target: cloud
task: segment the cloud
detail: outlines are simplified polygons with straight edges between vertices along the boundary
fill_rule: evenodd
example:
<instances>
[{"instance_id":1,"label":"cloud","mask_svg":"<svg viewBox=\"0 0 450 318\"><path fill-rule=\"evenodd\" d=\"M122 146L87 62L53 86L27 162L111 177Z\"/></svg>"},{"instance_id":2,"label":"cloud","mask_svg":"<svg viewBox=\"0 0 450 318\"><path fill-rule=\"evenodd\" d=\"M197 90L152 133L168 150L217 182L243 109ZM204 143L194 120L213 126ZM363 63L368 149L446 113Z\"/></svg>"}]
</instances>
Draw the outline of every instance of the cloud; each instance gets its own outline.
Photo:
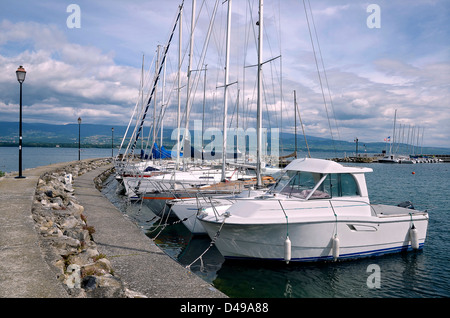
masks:
<instances>
[{"instance_id":1,"label":"cloud","mask_svg":"<svg viewBox=\"0 0 450 318\"><path fill-rule=\"evenodd\" d=\"M307 134L330 138L330 122L335 136L348 140L381 141L391 132L395 108L399 124L420 126L425 128L425 144L450 147L448 136L450 67L447 24L448 6L444 0L427 1L415 0L406 4L383 0L377 2L381 9L381 29L369 29L366 24L368 2L336 0L310 1L320 50L313 32L315 57L302 1L283 1L265 3L264 61L282 54L280 58L264 65L264 127L282 126L283 131L294 131L293 90L297 91L297 99ZM141 74L141 57L145 53L146 90L153 79L156 45L165 45L180 0L160 1L134 1L79 2L82 14L81 29L67 29L65 5L58 2L28 2L22 16L13 13L19 6L8 2L0 4L1 12L6 12L8 18L0 18L0 116L2 120L17 121L18 88L14 71L23 64L28 72L24 87L25 121L60 123L75 122L80 114L87 123L127 124L138 97ZM239 82L229 87L229 120L236 124L237 96L239 91L240 124L254 127L256 120L256 68L242 68L256 63L256 2L234 1L233 8L232 42L230 80ZM221 2L205 62L208 66L205 97L207 123L211 126L221 127L223 113L224 49L226 5ZM170 97L165 120L166 127L175 125L177 104L176 78L178 45L176 33L167 62L166 100ZM195 40L194 68L204 67L198 62L213 5L209 2L202 7ZM190 2L186 1L183 19L182 116L186 102L187 47L189 38ZM195 90L191 119L201 119L203 106L203 72L195 72L199 80L192 83ZM153 115L151 107L147 119ZM250 15L248 8L255 9Z\"/></svg>"},{"instance_id":2,"label":"cloud","mask_svg":"<svg viewBox=\"0 0 450 318\"><path fill-rule=\"evenodd\" d=\"M135 68L115 64L112 53L105 53L93 46L85 46L69 42L61 30L53 25L45 25L34 22L23 22L13 23L4 19L1 23L0 52L0 72L1 94L8 105L13 108L17 103L15 76L15 71L18 65L23 65L27 71L27 76L24 85L24 104L27 108L24 112L27 121L44 121L50 123L69 122L71 116L76 120L78 114L84 114L86 122L101 120L105 121L110 120L123 123L110 112L105 110L105 104L110 104L120 108L128 109L133 105L138 93L139 73ZM26 44L26 49L15 56L12 48L18 43ZM13 120L10 110L3 118L7 120Z\"/></svg>"}]
</instances>

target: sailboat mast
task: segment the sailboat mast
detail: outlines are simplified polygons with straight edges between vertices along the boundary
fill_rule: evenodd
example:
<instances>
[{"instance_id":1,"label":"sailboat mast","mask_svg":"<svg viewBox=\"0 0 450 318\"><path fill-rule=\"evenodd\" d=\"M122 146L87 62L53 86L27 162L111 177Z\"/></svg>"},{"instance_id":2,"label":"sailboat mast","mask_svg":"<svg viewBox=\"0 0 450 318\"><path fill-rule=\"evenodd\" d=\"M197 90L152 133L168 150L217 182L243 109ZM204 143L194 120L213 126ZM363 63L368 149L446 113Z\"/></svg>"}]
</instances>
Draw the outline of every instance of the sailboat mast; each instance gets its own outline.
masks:
<instances>
[{"instance_id":1,"label":"sailboat mast","mask_svg":"<svg viewBox=\"0 0 450 318\"><path fill-rule=\"evenodd\" d=\"M261 107L262 99L262 77L261 70L262 66L263 38L263 0L259 0L259 18L258 22L259 26L258 41L258 54L257 87L257 166L256 170L257 178L257 187L262 187L261 169L262 159L261 161L262 141L262 105Z\"/></svg>"},{"instance_id":2,"label":"sailboat mast","mask_svg":"<svg viewBox=\"0 0 450 318\"><path fill-rule=\"evenodd\" d=\"M179 35L178 59L178 89L177 87L178 94L178 98L177 121L177 151L176 166L176 170L180 169L179 168L180 158L180 153L181 147L179 138L181 121L181 86L181 75L182 53L182 17L183 7L181 4L180 8L180 12Z\"/></svg>"},{"instance_id":3,"label":"sailboat mast","mask_svg":"<svg viewBox=\"0 0 450 318\"><path fill-rule=\"evenodd\" d=\"M294 104L295 118L294 122L295 130L295 151L294 149L295 155L295 159L299 158L297 156L297 109L296 105L297 105L296 95L296 91L294 89Z\"/></svg>"},{"instance_id":4,"label":"sailboat mast","mask_svg":"<svg viewBox=\"0 0 450 318\"><path fill-rule=\"evenodd\" d=\"M224 86L224 107L223 130L223 136L222 159L222 173L221 180L224 181L226 180L226 168L227 146L227 120L228 96L227 91L229 83L228 84L229 76L229 72L230 38L231 16L231 7L232 1L228 0L227 24L226 47L225 75Z\"/></svg>"},{"instance_id":5,"label":"sailboat mast","mask_svg":"<svg viewBox=\"0 0 450 318\"><path fill-rule=\"evenodd\" d=\"M421 145L421 149L420 153L422 156L423 152L423 145L424 131L424 127L422 127L422 136Z\"/></svg>"},{"instance_id":6,"label":"sailboat mast","mask_svg":"<svg viewBox=\"0 0 450 318\"><path fill-rule=\"evenodd\" d=\"M153 132L152 138L153 138L152 142L151 151L153 153L154 146L156 141L156 118L157 98L156 99L157 92L157 85L155 85L154 99L153 122L153 127L152 134ZM155 64L155 78L160 75L159 74L158 70L160 61L159 62L160 56L160 50L161 46L159 44L157 47L157 53L156 51L157 56ZM152 156L153 160L154 163L154 156Z\"/></svg>"},{"instance_id":7,"label":"sailboat mast","mask_svg":"<svg viewBox=\"0 0 450 318\"><path fill-rule=\"evenodd\" d=\"M395 109L394 121L393 132L392 139L392 143L390 147L390 154L392 154L393 149L394 151L395 143L395 137L396 123L396 119L397 109Z\"/></svg>"},{"instance_id":8,"label":"sailboat mast","mask_svg":"<svg viewBox=\"0 0 450 318\"><path fill-rule=\"evenodd\" d=\"M238 89L236 102L237 102L236 122L236 135L237 133L236 142L236 148L235 153L236 151L236 157L235 161L237 162L239 158L239 145L240 147L239 140L239 131L238 133L239 125L239 114L240 96L240 89Z\"/></svg>"},{"instance_id":9,"label":"sailboat mast","mask_svg":"<svg viewBox=\"0 0 450 318\"><path fill-rule=\"evenodd\" d=\"M205 109L206 97L206 93L207 69L207 65L208 67L207 63L204 67L203 72L204 70L204 83L203 98L202 117L202 125L201 144L202 160L202 164L204 164L204 143L205 117Z\"/></svg>"},{"instance_id":10,"label":"sailboat mast","mask_svg":"<svg viewBox=\"0 0 450 318\"><path fill-rule=\"evenodd\" d=\"M142 60L141 78L141 98L142 105L141 106L141 110L140 114L143 114L145 106L144 101L144 62L145 56L143 53ZM141 149L143 149L144 148L143 144L143 140L144 140L142 137L141 142Z\"/></svg>"},{"instance_id":11,"label":"sailboat mast","mask_svg":"<svg viewBox=\"0 0 450 318\"><path fill-rule=\"evenodd\" d=\"M160 163L161 165L162 155L162 151L163 141L164 119L165 96L166 82L166 64L164 64L162 92L161 112L162 116L161 118L160 131L160 143L159 148L160 158Z\"/></svg>"},{"instance_id":12,"label":"sailboat mast","mask_svg":"<svg viewBox=\"0 0 450 318\"><path fill-rule=\"evenodd\" d=\"M187 170L186 155L191 153L190 149L188 151L188 145L190 147L190 143L188 144L187 140L189 132L189 122L188 117L190 98L190 89L192 69L193 49L194 43L193 45L194 37L195 18L196 4L196 0L192 0L192 8L191 23L190 46L189 58L188 69L187 78L188 76L187 85L187 93L186 110L186 114L185 118L186 118L184 138L183 139L184 143L183 148L183 170L185 171Z\"/></svg>"}]
</instances>

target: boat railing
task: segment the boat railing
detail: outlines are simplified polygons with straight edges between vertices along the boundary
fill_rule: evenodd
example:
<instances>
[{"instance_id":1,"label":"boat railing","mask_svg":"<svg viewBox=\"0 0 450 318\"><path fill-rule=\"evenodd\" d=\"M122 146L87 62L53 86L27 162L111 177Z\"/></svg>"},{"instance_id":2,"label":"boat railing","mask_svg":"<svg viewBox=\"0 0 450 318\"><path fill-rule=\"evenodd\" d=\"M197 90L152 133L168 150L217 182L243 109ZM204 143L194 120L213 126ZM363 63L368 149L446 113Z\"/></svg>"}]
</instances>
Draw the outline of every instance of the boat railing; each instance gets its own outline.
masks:
<instances>
[{"instance_id":1,"label":"boat railing","mask_svg":"<svg viewBox=\"0 0 450 318\"><path fill-rule=\"evenodd\" d=\"M216 221L219 221L219 218L222 217L227 218L225 217L229 216L229 212L225 212L224 214L220 215L219 211L218 211L216 206L213 201L213 199L210 195L209 199L209 203L213 211L214 215L216 219ZM234 204L232 203L236 202L230 199L229 199L230 204Z\"/></svg>"},{"instance_id":2,"label":"boat railing","mask_svg":"<svg viewBox=\"0 0 450 318\"><path fill-rule=\"evenodd\" d=\"M217 222L219 218L219 214L216 207L212 201L211 197L209 197L210 204L216 219Z\"/></svg>"},{"instance_id":3,"label":"boat railing","mask_svg":"<svg viewBox=\"0 0 450 318\"><path fill-rule=\"evenodd\" d=\"M241 192L244 186L245 185L239 184L235 185L232 189L228 188L214 187L214 185L209 186L207 190L203 189L199 187L192 186L189 181L173 180L168 180L154 179L148 178L146 180L145 189L141 189L141 194L147 191L151 192L166 193L170 193L172 196L177 197L177 194L189 194L188 197L203 196L222 194L234 195ZM138 185L141 187L143 185Z\"/></svg>"},{"instance_id":4,"label":"boat railing","mask_svg":"<svg viewBox=\"0 0 450 318\"><path fill-rule=\"evenodd\" d=\"M362 200L340 200L332 199L328 199L323 201L328 201L330 205L330 207L335 215L336 215L336 209L338 209L340 207L332 204L335 203L340 203L347 202L356 203L364 205L367 205L370 209L372 217L373 216L378 216L378 215L375 209L372 204ZM301 199L297 199L302 202L306 202L308 200ZM279 202L281 206L281 203L279 199L276 200L279 201ZM284 208L283 211L284 213Z\"/></svg>"},{"instance_id":5,"label":"boat railing","mask_svg":"<svg viewBox=\"0 0 450 318\"><path fill-rule=\"evenodd\" d=\"M372 204L362 200L335 200L331 199L329 200L328 200L333 211L336 214L335 210L336 206L333 206L333 201L334 203L339 202L350 202L357 203L361 204L366 205L370 208L371 214L372 216L377 217L378 215L375 209Z\"/></svg>"},{"instance_id":6,"label":"boat railing","mask_svg":"<svg viewBox=\"0 0 450 318\"><path fill-rule=\"evenodd\" d=\"M198 191L195 196L197 204L197 207L200 208L203 206L202 203L209 204L213 205L212 199L215 197L211 196L211 192L205 193L201 191ZM227 201L231 204L237 201L234 198L236 194L234 192L225 196L220 196L220 200L223 201ZM218 194L222 194L224 193L220 193Z\"/></svg>"},{"instance_id":7,"label":"boat railing","mask_svg":"<svg viewBox=\"0 0 450 318\"><path fill-rule=\"evenodd\" d=\"M328 200L333 209L332 201L335 203L338 202L353 202L369 206L371 212L371 216L378 217L390 217L395 216L416 215L422 215L427 214L427 211L416 210L413 208L403 207L399 205L396 206L394 205L372 204L365 201L360 200ZM336 208L336 206L333 207Z\"/></svg>"},{"instance_id":8,"label":"boat railing","mask_svg":"<svg viewBox=\"0 0 450 318\"><path fill-rule=\"evenodd\" d=\"M242 192L245 187L245 184L239 182L223 186L219 183L207 184L194 184L189 180L160 179L156 179L146 178L146 186L147 190L152 189L152 191L165 192L181 192L179 191L189 192L193 194L200 192L207 194L234 194Z\"/></svg>"},{"instance_id":9,"label":"boat railing","mask_svg":"<svg viewBox=\"0 0 450 318\"><path fill-rule=\"evenodd\" d=\"M182 188L185 188L183 183L170 179L172 180L149 180L150 185L149 189L152 189L152 191L164 193L169 193L173 194L175 189L175 187L178 183Z\"/></svg>"}]
</instances>

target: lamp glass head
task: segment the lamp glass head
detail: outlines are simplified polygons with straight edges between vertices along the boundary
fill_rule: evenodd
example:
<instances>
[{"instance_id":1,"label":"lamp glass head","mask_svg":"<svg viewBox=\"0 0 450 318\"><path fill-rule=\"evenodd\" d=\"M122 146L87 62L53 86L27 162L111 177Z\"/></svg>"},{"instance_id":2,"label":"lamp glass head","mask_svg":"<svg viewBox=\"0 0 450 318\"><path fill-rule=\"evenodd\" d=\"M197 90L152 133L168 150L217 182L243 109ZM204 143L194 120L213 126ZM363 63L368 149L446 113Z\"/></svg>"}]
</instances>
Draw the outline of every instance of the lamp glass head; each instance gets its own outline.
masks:
<instances>
[{"instance_id":1,"label":"lamp glass head","mask_svg":"<svg viewBox=\"0 0 450 318\"><path fill-rule=\"evenodd\" d=\"M25 79L26 75L26 72L24 68L22 67L24 66L19 66L19 67L16 71L17 80L21 83L23 83Z\"/></svg>"}]
</instances>

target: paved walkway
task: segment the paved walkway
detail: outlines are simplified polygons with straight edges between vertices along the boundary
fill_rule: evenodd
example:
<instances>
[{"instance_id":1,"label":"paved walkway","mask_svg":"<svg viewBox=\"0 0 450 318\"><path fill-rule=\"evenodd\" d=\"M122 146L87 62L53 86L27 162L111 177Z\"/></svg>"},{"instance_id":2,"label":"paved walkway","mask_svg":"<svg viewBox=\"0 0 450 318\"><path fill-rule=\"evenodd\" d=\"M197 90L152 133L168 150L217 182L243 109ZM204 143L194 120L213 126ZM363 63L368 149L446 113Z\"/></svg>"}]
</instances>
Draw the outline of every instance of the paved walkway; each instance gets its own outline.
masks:
<instances>
[{"instance_id":1,"label":"paved walkway","mask_svg":"<svg viewBox=\"0 0 450 318\"><path fill-rule=\"evenodd\" d=\"M44 259L39 244L39 238L34 226L35 222L32 218L32 205L37 184L39 177L46 172L68 165L68 163L64 163L23 171L24 179L16 179L12 176L6 176L0 180L0 298L10 297L15 298L56 298L69 297L66 291L56 277Z\"/></svg>"},{"instance_id":2,"label":"paved walkway","mask_svg":"<svg viewBox=\"0 0 450 318\"><path fill-rule=\"evenodd\" d=\"M89 226L94 226L95 230L93 237L99 252L105 254L111 262L115 274L124 281L129 289L142 293L148 297L175 298L221 298L226 296L196 275L185 268L167 255L133 223L128 219L105 197L95 188L93 179L110 167L105 166L82 175L74 180L75 197L84 208L84 212Z\"/></svg>"},{"instance_id":3,"label":"paved walkway","mask_svg":"<svg viewBox=\"0 0 450 318\"><path fill-rule=\"evenodd\" d=\"M116 275L126 283L129 289L139 292L149 297L223 298L225 295L182 266L165 254L135 225L111 204L95 187L93 179L109 167L105 166L82 175L74 180L75 195L80 204L84 206L88 224L95 226L96 232L93 236L99 252L107 255L111 262ZM62 163L23 171L24 179L15 179L13 175L0 179L0 298L65 298L70 297L44 259L39 243L39 235L35 230L31 212L35 190L39 177L45 173L67 166L72 163Z\"/></svg>"}]
</instances>

